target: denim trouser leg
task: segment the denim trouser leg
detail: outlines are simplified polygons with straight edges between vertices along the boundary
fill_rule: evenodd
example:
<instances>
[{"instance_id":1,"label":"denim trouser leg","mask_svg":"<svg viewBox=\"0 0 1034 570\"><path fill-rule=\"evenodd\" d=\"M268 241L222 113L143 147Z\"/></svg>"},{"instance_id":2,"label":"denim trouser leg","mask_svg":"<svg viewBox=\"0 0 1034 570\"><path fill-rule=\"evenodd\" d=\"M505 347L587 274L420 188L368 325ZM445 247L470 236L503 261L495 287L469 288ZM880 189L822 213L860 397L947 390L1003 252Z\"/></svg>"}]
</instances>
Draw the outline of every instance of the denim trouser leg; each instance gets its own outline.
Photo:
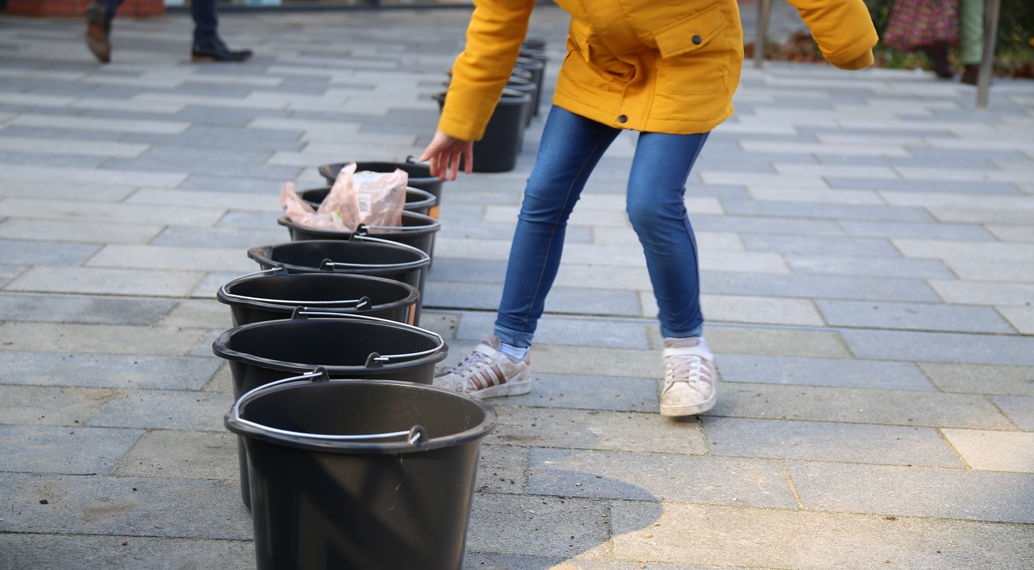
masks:
<instances>
[{"instance_id":1,"label":"denim trouser leg","mask_svg":"<svg viewBox=\"0 0 1034 570\"><path fill-rule=\"evenodd\" d=\"M122 4L124 0L96 0L101 4L106 7L108 11L109 17L113 18L116 14L118 7Z\"/></svg>"},{"instance_id":2,"label":"denim trouser leg","mask_svg":"<svg viewBox=\"0 0 1034 570\"><path fill-rule=\"evenodd\" d=\"M548 115L535 165L528 181L511 249L502 299L495 326L495 333L503 343L522 348L530 346L538 321L543 311L545 299L559 268L567 220L593 168L620 131L554 106Z\"/></svg>"},{"instance_id":3,"label":"denim trouser leg","mask_svg":"<svg viewBox=\"0 0 1034 570\"><path fill-rule=\"evenodd\" d=\"M218 41L218 37L217 30L218 22L216 14L216 0L192 0L191 7L191 13L195 23L194 40L194 44L201 44Z\"/></svg>"},{"instance_id":4,"label":"denim trouser leg","mask_svg":"<svg viewBox=\"0 0 1034 570\"><path fill-rule=\"evenodd\" d=\"M654 133L640 133L628 185L627 206L629 218L644 249L648 270L659 310L662 336L680 338L701 336L703 322L699 301L699 279L696 241L684 202L685 184L692 167L710 133L686 135Z\"/></svg>"},{"instance_id":5,"label":"denim trouser leg","mask_svg":"<svg viewBox=\"0 0 1034 570\"><path fill-rule=\"evenodd\" d=\"M503 343L519 347L529 347L548 292L558 271L567 220L592 169L620 131L554 107L548 117L535 167L529 180L513 243L495 331ZM695 240L683 202L686 178L708 134L684 135L642 133L637 148L628 188L628 213L646 253L648 269L658 302L662 332L667 336L680 337L699 336L703 321L699 306L699 283Z\"/></svg>"}]
</instances>

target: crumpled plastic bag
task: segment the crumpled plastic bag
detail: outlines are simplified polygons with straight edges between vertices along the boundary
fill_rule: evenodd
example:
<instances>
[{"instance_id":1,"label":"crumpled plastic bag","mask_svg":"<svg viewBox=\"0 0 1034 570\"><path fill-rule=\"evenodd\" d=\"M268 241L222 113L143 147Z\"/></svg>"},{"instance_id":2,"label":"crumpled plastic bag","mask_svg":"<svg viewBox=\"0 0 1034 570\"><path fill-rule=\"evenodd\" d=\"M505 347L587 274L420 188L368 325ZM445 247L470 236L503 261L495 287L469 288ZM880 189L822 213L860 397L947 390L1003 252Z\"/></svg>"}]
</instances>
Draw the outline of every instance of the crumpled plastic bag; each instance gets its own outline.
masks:
<instances>
[{"instance_id":1,"label":"crumpled plastic bag","mask_svg":"<svg viewBox=\"0 0 1034 570\"><path fill-rule=\"evenodd\" d=\"M351 163L341 169L328 195L315 211L299 197L291 183L284 184L281 200L281 205L290 220L299 225L316 229L353 233L361 225L381 227L402 227L401 213L404 209L408 174L400 168L391 173L356 172L357 164Z\"/></svg>"}]
</instances>

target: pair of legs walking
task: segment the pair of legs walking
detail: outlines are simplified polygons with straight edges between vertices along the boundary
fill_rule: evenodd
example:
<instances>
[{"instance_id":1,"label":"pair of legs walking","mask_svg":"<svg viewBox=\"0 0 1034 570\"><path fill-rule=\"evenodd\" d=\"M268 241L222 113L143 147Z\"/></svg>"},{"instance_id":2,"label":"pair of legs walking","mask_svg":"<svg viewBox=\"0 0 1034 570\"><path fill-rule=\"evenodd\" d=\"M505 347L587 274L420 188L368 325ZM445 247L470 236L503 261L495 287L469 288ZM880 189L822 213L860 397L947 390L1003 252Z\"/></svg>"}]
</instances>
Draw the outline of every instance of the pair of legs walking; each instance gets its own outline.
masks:
<instances>
[{"instance_id":1,"label":"pair of legs walking","mask_svg":"<svg viewBox=\"0 0 1034 570\"><path fill-rule=\"evenodd\" d=\"M244 61L253 54L249 51L230 51L218 37L218 21L216 13L216 0L191 0L191 14L195 24L192 57L194 61ZM87 45L93 54L103 63L110 63L110 35L111 23L124 0L95 0L87 9L87 20L88 26L86 38Z\"/></svg>"},{"instance_id":2,"label":"pair of legs walking","mask_svg":"<svg viewBox=\"0 0 1034 570\"><path fill-rule=\"evenodd\" d=\"M585 118L555 106L548 116L535 167L529 179L511 250L503 294L493 334L470 357L435 383L483 397L526 393L530 388L527 355L547 296L559 269L568 218L596 164L621 131ZM685 182L709 134L679 135L643 132L639 136L627 189L627 212L644 251L659 310L659 319L666 346L665 355L670 374L683 374L697 365L706 385L669 386L666 382L665 393L688 387L701 393L699 405L713 404L712 358L700 338L704 322L699 303L699 281L696 242L684 203ZM670 412L700 409L676 403ZM662 414L666 411L662 393ZM668 400L680 400L674 393Z\"/></svg>"}]
</instances>

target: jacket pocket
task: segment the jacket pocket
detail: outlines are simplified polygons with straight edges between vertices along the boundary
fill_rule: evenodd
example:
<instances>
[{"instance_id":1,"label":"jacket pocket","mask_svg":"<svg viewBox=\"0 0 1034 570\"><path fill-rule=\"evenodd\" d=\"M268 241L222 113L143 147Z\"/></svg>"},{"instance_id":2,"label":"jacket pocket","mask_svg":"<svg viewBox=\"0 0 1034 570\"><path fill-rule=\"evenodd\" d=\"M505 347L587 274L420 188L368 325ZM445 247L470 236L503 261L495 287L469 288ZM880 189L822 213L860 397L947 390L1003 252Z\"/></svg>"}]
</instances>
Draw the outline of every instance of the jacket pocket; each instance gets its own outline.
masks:
<instances>
[{"instance_id":1,"label":"jacket pocket","mask_svg":"<svg viewBox=\"0 0 1034 570\"><path fill-rule=\"evenodd\" d=\"M704 10L675 22L654 32L653 36L660 54L664 59L690 53L701 49L708 45L711 39L728 26L728 22L723 14L719 9L719 5L715 4Z\"/></svg>"}]
</instances>

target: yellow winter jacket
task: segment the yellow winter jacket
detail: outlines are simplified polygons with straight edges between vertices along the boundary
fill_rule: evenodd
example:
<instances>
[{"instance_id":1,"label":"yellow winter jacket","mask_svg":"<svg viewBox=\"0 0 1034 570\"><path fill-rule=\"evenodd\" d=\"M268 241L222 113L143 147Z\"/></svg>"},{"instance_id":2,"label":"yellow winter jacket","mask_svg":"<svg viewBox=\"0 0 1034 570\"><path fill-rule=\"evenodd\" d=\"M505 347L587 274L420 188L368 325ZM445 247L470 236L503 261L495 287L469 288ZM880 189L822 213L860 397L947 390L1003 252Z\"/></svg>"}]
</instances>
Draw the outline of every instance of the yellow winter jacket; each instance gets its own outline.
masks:
<instances>
[{"instance_id":1,"label":"yellow winter jacket","mask_svg":"<svg viewBox=\"0 0 1034 570\"><path fill-rule=\"evenodd\" d=\"M736 0L554 0L572 16L565 57L553 101L556 106L612 127L675 134L691 134L709 131L733 114L731 99L738 84L743 58L743 37ZM480 140L518 56L535 0L475 0L476 7L469 25L465 50L455 61L448 95L438 129L462 140ZM861 69L873 63L871 50L878 38L863 0L789 0L799 11L827 60L841 69Z\"/></svg>"}]
</instances>

